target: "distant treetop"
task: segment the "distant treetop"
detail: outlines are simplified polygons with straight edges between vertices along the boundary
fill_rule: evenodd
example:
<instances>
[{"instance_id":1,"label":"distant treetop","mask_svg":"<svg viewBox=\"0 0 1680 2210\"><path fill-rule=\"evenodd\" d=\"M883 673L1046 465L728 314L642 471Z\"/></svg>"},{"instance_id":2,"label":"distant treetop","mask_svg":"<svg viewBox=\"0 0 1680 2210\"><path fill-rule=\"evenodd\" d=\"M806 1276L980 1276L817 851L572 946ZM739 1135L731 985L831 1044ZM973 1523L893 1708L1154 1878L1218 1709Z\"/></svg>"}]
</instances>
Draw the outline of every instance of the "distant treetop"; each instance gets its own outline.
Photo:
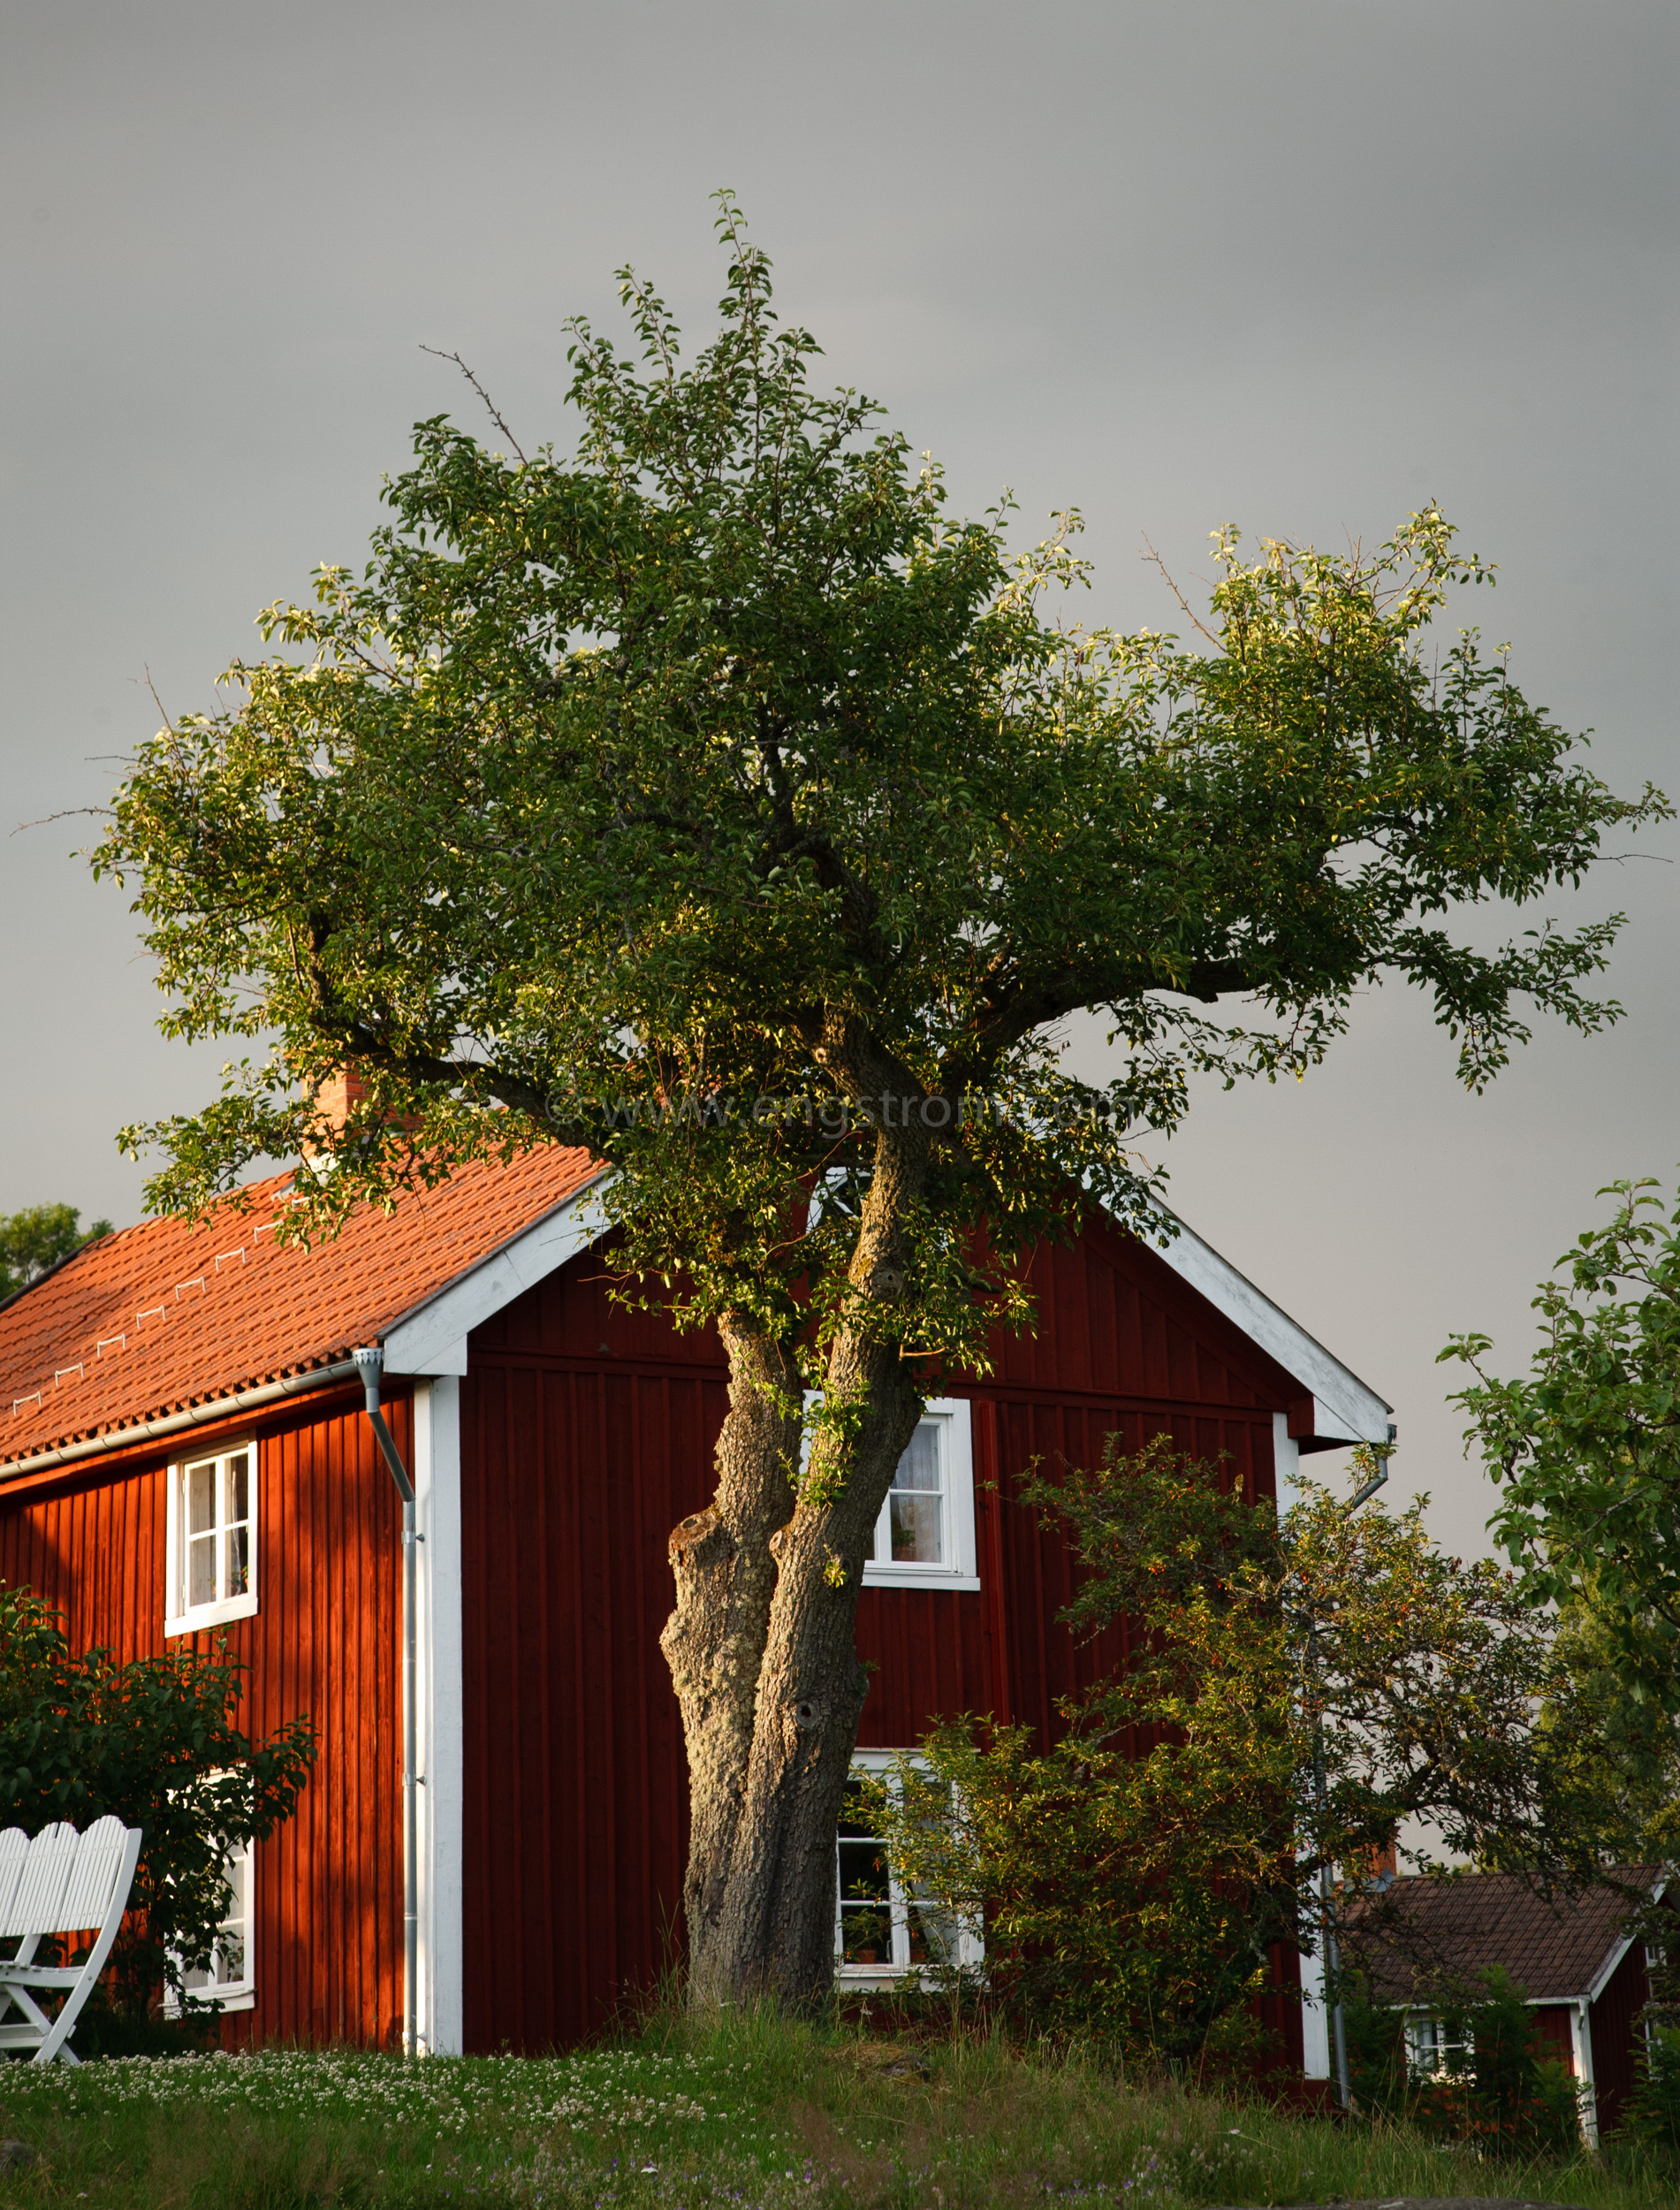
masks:
<instances>
[{"instance_id":1,"label":"distant treetop","mask_svg":"<svg viewBox=\"0 0 1680 2210\"><path fill-rule=\"evenodd\" d=\"M112 1223L105 1218L95 1222L85 1231L80 1229L79 1208L62 1203L29 1207L9 1216L0 1215L0 1301L14 1295L84 1245L112 1232Z\"/></svg>"}]
</instances>

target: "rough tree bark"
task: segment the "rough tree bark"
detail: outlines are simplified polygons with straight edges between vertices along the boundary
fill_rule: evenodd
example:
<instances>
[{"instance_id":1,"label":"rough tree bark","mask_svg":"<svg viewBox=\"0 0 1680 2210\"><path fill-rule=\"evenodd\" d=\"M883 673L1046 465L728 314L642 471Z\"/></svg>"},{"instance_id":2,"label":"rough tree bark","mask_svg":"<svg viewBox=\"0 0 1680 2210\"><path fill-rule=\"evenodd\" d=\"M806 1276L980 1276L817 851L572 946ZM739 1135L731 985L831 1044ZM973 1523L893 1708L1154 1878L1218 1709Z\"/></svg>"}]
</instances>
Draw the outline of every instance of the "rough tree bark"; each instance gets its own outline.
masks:
<instances>
[{"instance_id":1,"label":"rough tree bark","mask_svg":"<svg viewBox=\"0 0 1680 2210\"><path fill-rule=\"evenodd\" d=\"M683 1894L691 1988L697 2001L726 2000L726 1989L713 1990L712 1934L721 1914L752 1741L758 1684L776 1574L770 1542L793 1512L801 1435L800 1418L786 1407L798 1405L802 1382L790 1351L735 1315L720 1328L730 1364L730 1405L715 1452L717 1486L710 1505L673 1528L669 1545L678 1598L660 1639L681 1710L689 1778L692 1839Z\"/></svg>"},{"instance_id":2,"label":"rough tree bark","mask_svg":"<svg viewBox=\"0 0 1680 2210\"><path fill-rule=\"evenodd\" d=\"M766 1994L801 2006L820 1999L832 1983L835 1833L868 1682L853 1639L863 1566L894 1471L925 1405L923 1386L879 1317L903 1292L908 1266L904 1220L926 1170L927 1138L904 1129L880 1134L848 1276L848 1305L830 1345L825 1385L835 1402L863 1401L862 1419L845 1439L825 1429L816 1437L804 1496L794 1499L800 1423L771 1413L767 1383L798 1396L789 1353L744 1327L725 1331L731 1361L731 1406L717 1450L718 1488L711 1504L673 1531L678 1603L662 1638L682 1707L689 1764L692 1836L685 1891L691 2004L699 2010Z\"/></svg>"}]
</instances>

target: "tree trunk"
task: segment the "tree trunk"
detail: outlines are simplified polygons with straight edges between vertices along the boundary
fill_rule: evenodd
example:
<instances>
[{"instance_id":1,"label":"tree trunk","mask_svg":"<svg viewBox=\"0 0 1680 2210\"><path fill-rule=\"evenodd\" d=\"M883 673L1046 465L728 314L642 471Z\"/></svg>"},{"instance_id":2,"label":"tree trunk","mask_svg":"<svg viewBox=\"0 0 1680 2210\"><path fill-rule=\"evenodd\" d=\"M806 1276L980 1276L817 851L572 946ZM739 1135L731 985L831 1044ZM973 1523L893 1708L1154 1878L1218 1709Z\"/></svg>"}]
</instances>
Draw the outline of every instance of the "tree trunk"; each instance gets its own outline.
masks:
<instances>
[{"instance_id":1,"label":"tree trunk","mask_svg":"<svg viewBox=\"0 0 1680 2210\"><path fill-rule=\"evenodd\" d=\"M880 1321L905 1288L902 1224L908 1189L926 1162L924 1142L882 1138L849 1273L848 1309L831 1343L825 1387L835 1404L863 1399L862 1418L848 1436L820 1430L796 1504L788 1477L798 1462L799 1423L770 1414L764 1389L772 1380L797 1401L798 1381L788 1352L744 1326L725 1332L731 1357L731 1408L718 1449L718 1489L711 1505L673 1532L679 1602L662 1639L682 1704L689 1761L692 1839L685 1891L691 2004L701 2011L765 1994L804 2006L831 1987L834 1957L836 1829L868 1682L853 1639L863 1567L893 1473L924 1406L922 1383Z\"/></svg>"},{"instance_id":2,"label":"tree trunk","mask_svg":"<svg viewBox=\"0 0 1680 2210\"><path fill-rule=\"evenodd\" d=\"M771 1543L793 1513L801 1434L799 1369L789 1351L744 1320L733 1317L720 1328L730 1360L730 1405L714 1455L718 1482L711 1503L673 1529L669 1552L677 1586L676 1606L661 1636L683 1718L690 1788L691 1838L684 1894L691 1985L696 1993L711 1985L712 1932L721 1915L753 1735L756 1699L776 1574Z\"/></svg>"}]
</instances>

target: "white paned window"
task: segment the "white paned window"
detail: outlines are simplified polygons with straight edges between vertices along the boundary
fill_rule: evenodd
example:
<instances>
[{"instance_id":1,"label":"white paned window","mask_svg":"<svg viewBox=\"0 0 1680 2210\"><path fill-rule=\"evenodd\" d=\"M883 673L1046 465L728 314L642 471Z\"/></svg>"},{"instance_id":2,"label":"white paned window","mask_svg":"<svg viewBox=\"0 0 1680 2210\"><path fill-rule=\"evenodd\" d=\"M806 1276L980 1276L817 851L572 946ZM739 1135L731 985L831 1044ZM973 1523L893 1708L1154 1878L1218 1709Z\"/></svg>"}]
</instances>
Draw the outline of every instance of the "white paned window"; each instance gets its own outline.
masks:
<instances>
[{"instance_id":1,"label":"white paned window","mask_svg":"<svg viewBox=\"0 0 1680 2210\"><path fill-rule=\"evenodd\" d=\"M187 1970L182 1977L187 1998L198 2003L214 2002L220 2010L247 2010L255 2005L253 1844L242 1843L231 1846L225 1862L231 1893L228 1914L220 1924L209 1968ZM179 2001L172 1996L168 2008L178 2012Z\"/></svg>"},{"instance_id":2,"label":"white paned window","mask_svg":"<svg viewBox=\"0 0 1680 2210\"><path fill-rule=\"evenodd\" d=\"M1469 2038L1456 2042L1448 2039L1445 2022L1440 2018L1415 2013L1408 2016L1404 2031L1409 2060L1413 2073L1424 2077L1455 2076L1464 2069L1474 2053Z\"/></svg>"},{"instance_id":3,"label":"white paned window","mask_svg":"<svg viewBox=\"0 0 1680 2210\"><path fill-rule=\"evenodd\" d=\"M885 1841L875 1833L863 1791L854 1781L843 1802L837 1835L836 1967L841 1979L884 1982L939 1968L976 1968L983 1962L984 1946L979 1929L959 1921L900 1882ZM893 1753L859 1752L855 1760L855 1774L891 1773Z\"/></svg>"},{"instance_id":4,"label":"white paned window","mask_svg":"<svg viewBox=\"0 0 1680 2210\"><path fill-rule=\"evenodd\" d=\"M931 1401L898 1467L876 1528L872 1553L863 1567L864 1585L923 1585L977 1589L970 1408L967 1399L938 1399Z\"/></svg>"},{"instance_id":5,"label":"white paned window","mask_svg":"<svg viewBox=\"0 0 1680 2210\"><path fill-rule=\"evenodd\" d=\"M258 1484L256 1444L248 1443L232 1450L185 1459L171 1468L168 1490L166 1635L189 1632L254 1614L257 1609Z\"/></svg>"}]
</instances>

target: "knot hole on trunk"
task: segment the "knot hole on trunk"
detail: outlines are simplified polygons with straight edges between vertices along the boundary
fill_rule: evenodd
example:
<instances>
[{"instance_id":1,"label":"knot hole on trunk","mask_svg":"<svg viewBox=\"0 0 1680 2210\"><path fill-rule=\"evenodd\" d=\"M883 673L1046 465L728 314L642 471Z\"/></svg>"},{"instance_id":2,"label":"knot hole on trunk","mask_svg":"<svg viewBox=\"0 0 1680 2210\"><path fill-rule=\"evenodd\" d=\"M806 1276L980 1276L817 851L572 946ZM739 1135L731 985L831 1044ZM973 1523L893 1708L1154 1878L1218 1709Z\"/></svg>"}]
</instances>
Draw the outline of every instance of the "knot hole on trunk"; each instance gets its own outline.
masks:
<instances>
[{"instance_id":1,"label":"knot hole on trunk","mask_svg":"<svg viewBox=\"0 0 1680 2210\"><path fill-rule=\"evenodd\" d=\"M687 1517L673 1529L669 1538L669 1551L673 1565L709 1566L728 1553L733 1547L728 1530L721 1522L715 1507L710 1505Z\"/></svg>"}]
</instances>

